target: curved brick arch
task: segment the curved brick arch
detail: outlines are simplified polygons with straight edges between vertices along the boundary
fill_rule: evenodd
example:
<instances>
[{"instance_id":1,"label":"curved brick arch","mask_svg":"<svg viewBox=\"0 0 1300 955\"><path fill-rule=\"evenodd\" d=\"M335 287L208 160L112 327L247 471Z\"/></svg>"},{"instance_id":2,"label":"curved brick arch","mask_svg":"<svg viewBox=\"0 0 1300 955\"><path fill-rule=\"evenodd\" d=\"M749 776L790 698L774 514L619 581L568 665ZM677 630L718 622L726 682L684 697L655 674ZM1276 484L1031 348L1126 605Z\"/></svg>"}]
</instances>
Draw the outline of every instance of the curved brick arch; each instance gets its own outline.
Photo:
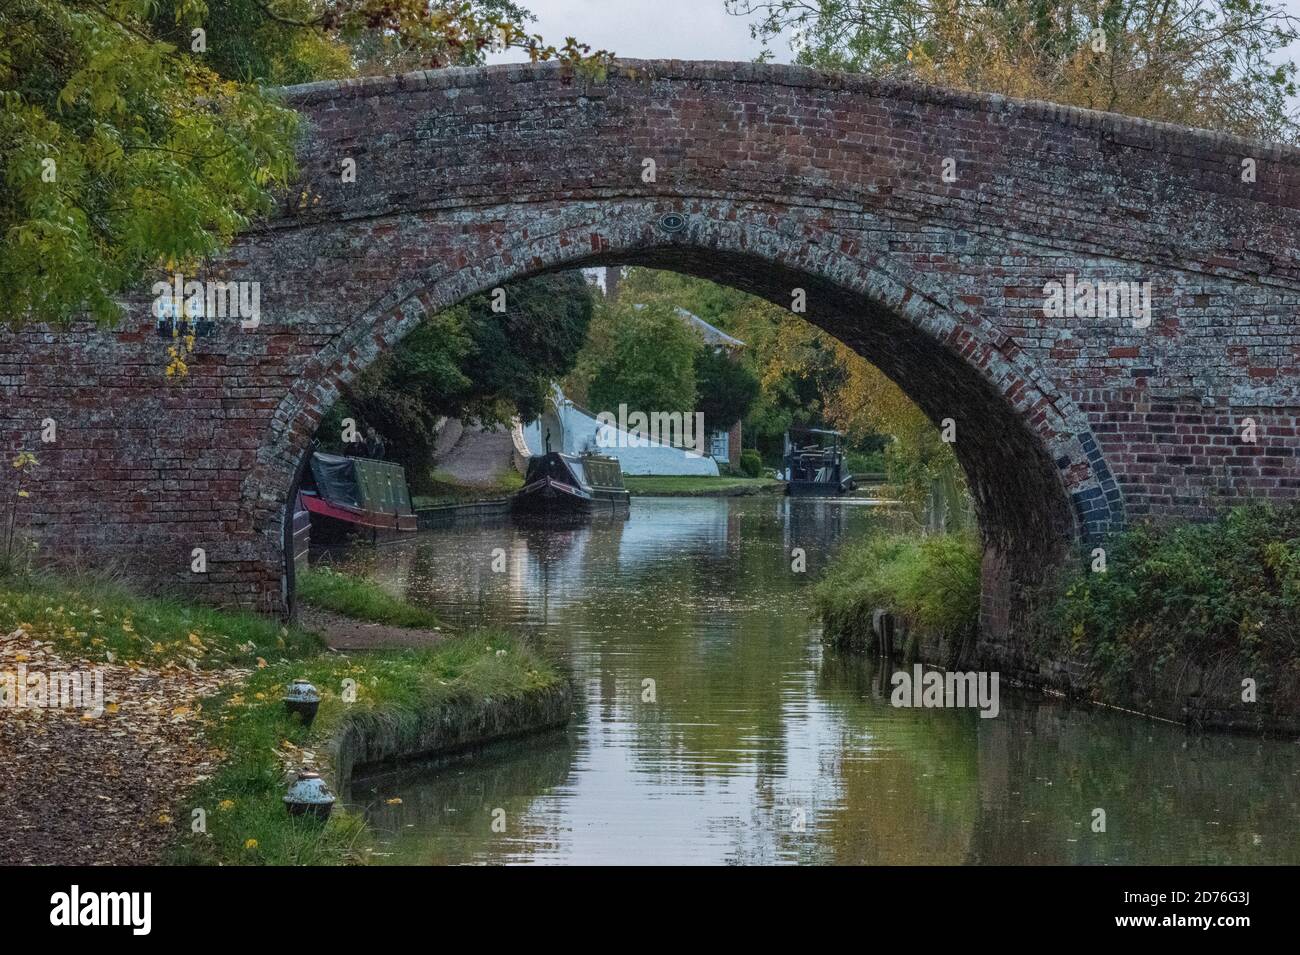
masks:
<instances>
[{"instance_id":1,"label":"curved brick arch","mask_svg":"<svg viewBox=\"0 0 1300 955\"><path fill-rule=\"evenodd\" d=\"M581 209L558 208L553 214L563 227L503 249L489 249L483 262L466 250L456 271L441 266L397 282L390 293L319 353L278 407L248 494L277 489L255 520L269 542L282 540L284 504L309 438L344 386L427 317L473 294L539 272L611 263L638 263L697 274L789 306L794 287L808 292L808 319L846 342L892 376L937 421L951 417L964 437L955 446L973 489L992 563L985 577L990 616L996 616L1011 581L1027 582L1057 561L1070 541L1101 535L1124 524L1122 498L1101 456L1087 419L1064 394L1043 392L1044 377L1022 353L1002 354L998 331L940 288L921 294L912 276L898 276L895 264L857 254L842 236L822 230L814 240L796 245L768 224L768 213L729 206L725 216L706 202L691 205L611 201L594 220ZM860 315L873 315L881 326L855 338L852 321ZM683 227L669 233L662 224L669 214L681 217ZM920 364L943 368L939 384Z\"/></svg>"},{"instance_id":2,"label":"curved brick arch","mask_svg":"<svg viewBox=\"0 0 1300 955\"><path fill-rule=\"evenodd\" d=\"M221 601L282 608L279 534L287 467L339 381L359 370L425 312L507 279L569 264L634 261L697 273L783 301L791 284L808 282L811 318L882 366L932 415L959 418L958 450L977 490L993 554L985 578L1013 579L1058 540L1145 516L1199 517L1240 496L1293 497L1300 486L1300 152L1224 136L1057 106L770 65L663 62L618 64L605 83L584 83L552 65L494 67L310 85L282 91L304 117L300 189L202 276L260 283L262 323L249 332L227 323L200 340L184 382L168 381L145 290L126 299L128 315L118 329L0 334L0 443L39 450L43 476L23 515L54 552L128 561L153 580L192 587ZM1150 281L1154 304L1152 325L1044 315L1043 286L1071 275L1085 281ZM995 633L1013 630L1017 609L985 604ZM686 231L666 236L655 225L665 210L687 215ZM209 551L209 573L188 572L192 547ZM43 419L59 421L58 442L40 444ZM1258 443L1238 439L1245 417L1257 423ZM356 162L354 183L339 176L343 159Z\"/></svg>"}]
</instances>

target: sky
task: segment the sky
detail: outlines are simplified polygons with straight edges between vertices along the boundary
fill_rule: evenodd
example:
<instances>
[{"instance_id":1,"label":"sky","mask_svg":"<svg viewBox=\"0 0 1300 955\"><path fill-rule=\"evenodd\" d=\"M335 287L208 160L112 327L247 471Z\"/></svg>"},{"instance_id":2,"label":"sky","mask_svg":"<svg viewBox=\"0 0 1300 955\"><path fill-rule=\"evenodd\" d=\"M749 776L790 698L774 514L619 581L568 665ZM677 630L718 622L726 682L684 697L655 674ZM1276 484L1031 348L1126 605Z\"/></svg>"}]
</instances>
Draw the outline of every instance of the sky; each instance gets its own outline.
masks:
<instances>
[{"instance_id":1,"label":"sky","mask_svg":"<svg viewBox=\"0 0 1300 955\"><path fill-rule=\"evenodd\" d=\"M596 49L604 48L626 58L668 58L735 61L752 61L762 46L748 35L751 19L727 15L722 0L519 0L538 17L528 32L541 34L549 43L561 43L566 35L572 35ZM791 54L787 44L773 44L775 62L790 62ZM1283 6L1300 17L1300 0L1281 0ZM515 51L491 60L502 62L524 59L522 53ZM1289 48L1289 59L1300 61L1300 42Z\"/></svg>"},{"instance_id":2,"label":"sky","mask_svg":"<svg viewBox=\"0 0 1300 955\"><path fill-rule=\"evenodd\" d=\"M740 61L752 60L761 51L761 45L749 37L748 19L727 15L722 0L520 0L521 4L536 15L537 21L528 27L529 33L540 33L548 43L559 44L566 35L572 35L596 49L612 50L619 57L644 59L659 58ZM503 62L523 59L522 54L515 53L492 59ZM776 49L778 61L789 61L789 49Z\"/></svg>"}]
</instances>

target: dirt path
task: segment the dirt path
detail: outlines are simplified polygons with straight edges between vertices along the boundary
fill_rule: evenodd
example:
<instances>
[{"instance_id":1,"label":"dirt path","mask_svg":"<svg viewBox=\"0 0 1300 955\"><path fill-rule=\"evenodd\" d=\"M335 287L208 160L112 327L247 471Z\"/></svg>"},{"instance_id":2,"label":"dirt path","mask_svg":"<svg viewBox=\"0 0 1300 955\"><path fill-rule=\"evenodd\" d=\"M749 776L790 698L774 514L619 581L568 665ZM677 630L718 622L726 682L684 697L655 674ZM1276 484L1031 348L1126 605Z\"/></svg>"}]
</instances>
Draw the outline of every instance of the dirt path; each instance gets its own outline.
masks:
<instances>
[{"instance_id":1,"label":"dirt path","mask_svg":"<svg viewBox=\"0 0 1300 955\"><path fill-rule=\"evenodd\" d=\"M189 811L178 803L184 791L213 772L219 755L200 743L198 699L216 692L224 683L245 678L246 670L198 671L173 666L163 670L65 659L21 629L0 637L0 680L36 675L42 682L57 673L82 672L93 689L96 671L102 675L103 709L97 714L93 698L74 708L37 705L28 699L0 707L0 864L146 864L158 861L171 832L171 819Z\"/></svg>"},{"instance_id":2,"label":"dirt path","mask_svg":"<svg viewBox=\"0 0 1300 955\"><path fill-rule=\"evenodd\" d=\"M330 648L337 650L363 650L402 647L427 647L445 637L444 631L436 630L411 629L366 622L315 608L303 607L299 613L300 622L303 627L320 633Z\"/></svg>"},{"instance_id":3,"label":"dirt path","mask_svg":"<svg viewBox=\"0 0 1300 955\"><path fill-rule=\"evenodd\" d=\"M500 482L501 475L512 468L514 446L510 431L503 427L495 431L485 431L475 423L465 427L455 444L435 461L436 468L459 484L470 486L493 486Z\"/></svg>"}]
</instances>

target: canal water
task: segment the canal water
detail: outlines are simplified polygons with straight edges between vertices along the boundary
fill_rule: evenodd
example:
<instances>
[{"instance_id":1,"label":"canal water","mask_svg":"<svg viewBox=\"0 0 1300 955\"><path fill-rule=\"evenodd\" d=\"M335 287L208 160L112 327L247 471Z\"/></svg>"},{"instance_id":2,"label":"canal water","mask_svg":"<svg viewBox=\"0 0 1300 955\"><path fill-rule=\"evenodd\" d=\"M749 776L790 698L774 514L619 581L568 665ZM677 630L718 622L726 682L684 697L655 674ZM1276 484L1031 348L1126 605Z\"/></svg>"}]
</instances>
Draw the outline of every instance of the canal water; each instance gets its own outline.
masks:
<instances>
[{"instance_id":1,"label":"canal water","mask_svg":"<svg viewBox=\"0 0 1300 955\"><path fill-rule=\"evenodd\" d=\"M580 701L569 729L493 747L443 764L356 779L348 799L378 830L380 860L395 864L502 863L833 863L842 864L1219 863L1300 863L1300 746L1238 737L1189 735L1179 727L1002 691L999 716L982 720L974 710L894 709L885 667L822 647L809 588L842 544L877 531L890 519L879 510L850 500L756 498L634 498L630 519L566 529L499 527L450 528L380 552L371 573L393 592L431 606L457 627L500 626L529 631L573 673ZM792 571L794 547L806 553L806 571Z\"/></svg>"}]
</instances>

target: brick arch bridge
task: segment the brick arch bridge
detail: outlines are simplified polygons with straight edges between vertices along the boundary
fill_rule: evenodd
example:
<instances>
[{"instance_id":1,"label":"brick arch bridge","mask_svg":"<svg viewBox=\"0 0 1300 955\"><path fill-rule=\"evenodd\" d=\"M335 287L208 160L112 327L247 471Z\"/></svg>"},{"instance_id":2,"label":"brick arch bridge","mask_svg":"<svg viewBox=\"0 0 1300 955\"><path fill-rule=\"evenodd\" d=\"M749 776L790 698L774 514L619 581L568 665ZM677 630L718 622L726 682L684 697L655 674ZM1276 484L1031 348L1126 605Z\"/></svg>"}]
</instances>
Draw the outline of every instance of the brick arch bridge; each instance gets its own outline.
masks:
<instances>
[{"instance_id":1,"label":"brick arch bridge","mask_svg":"<svg viewBox=\"0 0 1300 955\"><path fill-rule=\"evenodd\" d=\"M586 82L548 64L455 70L288 88L283 96L305 116L301 190L197 279L260 282L260 324L245 331L228 319L200 338L184 381L166 380L164 351L143 289L118 329L33 330L0 339L0 439L39 452L43 468L24 515L51 551L86 561L118 560L157 582L180 584L214 600L284 610L285 502L309 438L343 384L430 314L482 289L552 269L632 262L694 273L791 305L795 288L805 291L808 318L885 370L933 419L957 422L956 450L975 494L985 543L983 635L992 656L1014 663L1021 591L1078 544L1143 515L1202 517L1227 500L1296 494L1300 368L1300 153L1235 138L1092 112L781 66L676 62L622 63L604 83ZM1051 282L1151 282L1150 325L1126 316L1055 318L1044 313L1044 287ZM191 548L206 549L208 573L190 573ZM45 419L57 422L57 441L40 442ZM1246 417L1256 422L1257 442L1240 440ZM355 182L343 181L345 159L355 162Z\"/></svg>"}]
</instances>

